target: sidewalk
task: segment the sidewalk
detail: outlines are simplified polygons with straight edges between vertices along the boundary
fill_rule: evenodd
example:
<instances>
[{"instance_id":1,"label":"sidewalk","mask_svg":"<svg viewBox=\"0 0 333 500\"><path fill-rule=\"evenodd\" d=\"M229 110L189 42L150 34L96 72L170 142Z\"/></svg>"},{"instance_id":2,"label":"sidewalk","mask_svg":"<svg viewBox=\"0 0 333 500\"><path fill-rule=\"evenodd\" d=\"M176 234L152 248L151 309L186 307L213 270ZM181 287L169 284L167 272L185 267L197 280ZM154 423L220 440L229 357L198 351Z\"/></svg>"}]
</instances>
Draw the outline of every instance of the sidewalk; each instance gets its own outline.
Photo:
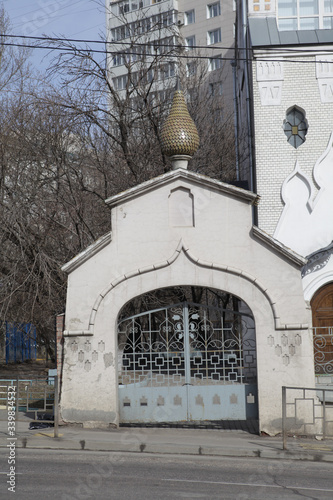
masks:
<instances>
[{"instance_id":1,"label":"sidewalk","mask_svg":"<svg viewBox=\"0 0 333 500\"><path fill-rule=\"evenodd\" d=\"M67 450L101 451L166 454L180 454L213 456L252 457L333 462L333 440L319 441L315 439L297 438L289 437L287 443L288 450L282 450L282 437L263 437L239 430L184 429L180 428L125 428L106 430L88 429L72 425L59 427L59 438L53 438L53 427L39 430L28 430L29 419L16 422L16 448ZM7 422L0 420L0 448L5 448L8 442Z\"/></svg>"}]
</instances>

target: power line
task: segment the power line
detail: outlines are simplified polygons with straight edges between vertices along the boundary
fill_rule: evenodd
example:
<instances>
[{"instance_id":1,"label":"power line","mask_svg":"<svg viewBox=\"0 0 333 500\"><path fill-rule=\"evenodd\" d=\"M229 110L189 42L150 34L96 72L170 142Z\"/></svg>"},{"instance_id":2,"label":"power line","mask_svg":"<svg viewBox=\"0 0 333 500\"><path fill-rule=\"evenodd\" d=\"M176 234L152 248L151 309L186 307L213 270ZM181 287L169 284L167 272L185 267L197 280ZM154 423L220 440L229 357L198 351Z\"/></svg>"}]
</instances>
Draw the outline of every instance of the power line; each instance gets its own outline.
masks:
<instances>
[{"instance_id":1,"label":"power line","mask_svg":"<svg viewBox=\"0 0 333 500\"><path fill-rule=\"evenodd\" d=\"M126 51L115 52L117 51L100 50L89 48L66 47L66 46L59 47L50 45L51 46L39 45L29 45L25 44L2 42L1 40L0 46L5 46L27 48L36 49L61 51L77 55L80 53L93 54L91 53L100 54L111 55L113 56L119 54L140 56L139 53ZM160 53L158 57L166 57L172 59L176 58L181 59L193 60L194 59L209 60L213 58L225 61L233 61L237 58L237 61L248 61L248 57L228 57L220 55L218 56L187 55L164 53ZM257 61L283 62L303 64L313 64L321 61L314 61L290 59L286 59L282 56L277 59L273 59L270 57L255 57L254 60ZM149 54L143 54L147 57L157 57ZM333 61L322 61L329 64L333 63ZM151 44L142 44L151 48ZM53 39L40 38L46 41ZM214 49L222 49L219 47L214 47ZM192 48L200 48L200 46L196 46ZM66 39L58 39L62 40L66 41ZM162 45L161 46L166 47L166 45Z\"/></svg>"},{"instance_id":2,"label":"power line","mask_svg":"<svg viewBox=\"0 0 333 500\"><path fill-rule=\"evenodd\" d=\"M166 47L178 49L186 49L185 46L175 44L157 43L158 39L147 42L127 41L92 40L90 39L80 39L60 37L42 37L23 35L11 35L9 34L4 37L13 38L26 39L55 42L87 43L109 45L129 45L130 47L141 46L151 47L152 45L158 47ZM205 46L199 45L194 45L189 49L222 50L233 50L235 47L226 46L222 46L214 44L214 46L206 45ZM271 52L280 52L295 53L299 54L300 49L287 48L282 46L276 47L263 47L264 50ZM315 53L328 51L324 49L319 50L316 48L306 48L306 52ZM242 51L253 51L253 47L237 47L237 50ZM94 53L97 49L88 49ZM329 44L333 45L333 41ZM33 47L39 47L34 45Z\"/></svg>"}]
</instances>

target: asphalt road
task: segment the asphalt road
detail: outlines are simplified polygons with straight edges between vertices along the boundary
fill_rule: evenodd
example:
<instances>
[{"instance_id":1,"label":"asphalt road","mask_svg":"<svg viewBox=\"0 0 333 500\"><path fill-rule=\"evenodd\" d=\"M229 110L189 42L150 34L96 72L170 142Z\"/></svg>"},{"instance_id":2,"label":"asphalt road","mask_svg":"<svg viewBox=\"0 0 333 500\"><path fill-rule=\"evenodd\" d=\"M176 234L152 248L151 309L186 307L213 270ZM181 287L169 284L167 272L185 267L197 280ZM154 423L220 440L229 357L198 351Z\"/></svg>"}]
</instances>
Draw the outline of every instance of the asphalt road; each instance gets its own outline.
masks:
<instances>
[{"instance_id":1,"label":"asphalt road","mask_svg":"<svg viewBox=\"0 0 333 500\"><path fill-rule=\"evenodd\" d=\"M44 450L16 450L16 462L15 493L8 491L6 481L9 468L6 450L1 449L0 492L0 499L39 500L84 500L93 499L144 500L203 499L212 500L219 499L242 500L320 499L333 500L333 465L329 463L233 458L214 458L173 455L169 456L156 455L126 454Z\"/></svg>"}]
</instances>

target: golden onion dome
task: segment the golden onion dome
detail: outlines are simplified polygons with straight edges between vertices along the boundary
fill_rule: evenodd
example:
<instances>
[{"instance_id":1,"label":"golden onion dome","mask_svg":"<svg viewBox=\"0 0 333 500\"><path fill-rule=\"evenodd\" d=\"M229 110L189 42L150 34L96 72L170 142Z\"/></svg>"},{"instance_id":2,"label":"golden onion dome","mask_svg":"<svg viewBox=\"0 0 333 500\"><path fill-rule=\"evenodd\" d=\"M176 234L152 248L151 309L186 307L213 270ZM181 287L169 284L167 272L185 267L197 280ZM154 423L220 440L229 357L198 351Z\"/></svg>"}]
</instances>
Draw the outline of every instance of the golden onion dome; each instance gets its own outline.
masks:
<instances>
[{"instance_id":1,"label":"golden onion dome","mask_svg":"<svg viewBox=\"0 0 333 500\"><path fill-rule=\"evenodd\" d=\"M170 112L162 127L160 136L162 151L165 155L170 157L179 156L185 156L192 157L199 147L199 137L197 129L188 111L183 93L180 88L178 83L174 94Z\"/></svg>"}]
</instances>

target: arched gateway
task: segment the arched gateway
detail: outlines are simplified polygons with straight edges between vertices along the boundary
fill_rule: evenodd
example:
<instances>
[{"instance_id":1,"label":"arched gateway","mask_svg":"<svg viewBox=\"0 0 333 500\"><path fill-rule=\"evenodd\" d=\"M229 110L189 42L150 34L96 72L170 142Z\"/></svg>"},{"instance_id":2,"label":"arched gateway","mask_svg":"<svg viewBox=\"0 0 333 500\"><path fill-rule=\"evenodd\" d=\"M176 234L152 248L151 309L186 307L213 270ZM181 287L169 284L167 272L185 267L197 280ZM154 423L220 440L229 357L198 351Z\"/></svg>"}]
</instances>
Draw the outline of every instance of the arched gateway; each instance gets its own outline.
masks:
<instances>
[{"instance_id":1,"label":"arched gateway","mask_svg":"<svg viewBox=\"0 0 333 500\"><path fill-rule=\"evenodd\" d=\"M188 160L198 147L199 140L196 128L188 113L183 94L177 85L169 115L160 133L163 152L170 157L174 170L111 198L107 202L112 209L111 232L62 268L69 272L61 404L62 418L82 422L86 425L118 425L120 421L156 421L244 419L259 412L259 430L274 434L281 431L281 389L282 385L314 387L314 373L312 341L308 326L309 312L304 301L300 270L305 261L252 225L252 206L258 199L254 194L186 170ZM187 298L122 316L124 306L137 303L138 298L153 291L185 286L226 292L235 297L239 297L252 313L249 317L256 327L256 349L245 353L247 346L245 329L241 324L246 312ZM255 352L257 361L257 385L249 382L253 373ZM234 318L229 328L222 317L228 314Z\"/></svg>"},{"instance_id":2,"label":"arched gateway","mask_svg":"<svg viewBox=\"0 0 333 500\"><path fill-rule=\"evenodd\" d=\"M213 332L221 347L222 337L217 338L219 329L227 329L219 323L215 310L189 297L163 305L155 319L159 332L171 328L175 338L172 346L165 334L156 337L159 346L153 346L153 326L145 331L151 340L145 354L141 329L141 349L125 356L125 350L130 347L130 328L147 328L149 313L153 308L127 313L125 317L131 319L122 322L124 307L136 298L155 290L184 286L223 291L241 299L251 312L256 327L257 393L243 384L242 404L246 415L254 408L258 408L260 430L272 434L281 431L281 389L282 385L314 387L314 369L312 336L309 331L310 312L303 298L300 270L304 260L252 225L252 205L256 200L255 194L183 169L177 169L111 198L107 202L111 208L111 231L63 267L69 273L64 340L64 358L62 378L61 411L63 420L98 426L119 423L132 406L122 395L122 376L129 376L133 384L147 383L148 376L157 381L158 374L169 392L155 391L154 400L156 414L174 411L180 398L193 408L177 415L176 419L206 418L206 397L210 419L231 418L241 398L233 377L242 383L241 366L235 367L236 354L230 348L216 349L201 332ZM155 389L152 385L146 399L137 399L142 420ZM123 352L121 358L118 352L118 322L120 327ZM222 398L228 401L228 413L223 414ZM200 376L205 381L205 391L200 390ZM132 385L135 394L140 394L140 385ZM131 372L141 370L141 379ZM178 388L192 396L180 395ZM225 388L224 396L216 389ZM244 344L238 344L238 349L244 349ZM136 340L132 337L132 349Z\"/></svg>"},{"instance_id":3,"label":"arched gateway","mask_svg":"<svg viewBox=\"0 0 333 500\"><path fill-rule=\"evenodd\" d=\"M121 423L146 422L214 421L227 419L242 420L257 418L257 382L255 332L253 316L245 304L229 294L207 288L189 287L178 287L174 289L157 290L133 300L122 310L118 324L118 352L119 410ZM186 299L201 299L200 303L190 302ZM175 298L183 302L171 303Z\"/></svg>"}]
</instances>

